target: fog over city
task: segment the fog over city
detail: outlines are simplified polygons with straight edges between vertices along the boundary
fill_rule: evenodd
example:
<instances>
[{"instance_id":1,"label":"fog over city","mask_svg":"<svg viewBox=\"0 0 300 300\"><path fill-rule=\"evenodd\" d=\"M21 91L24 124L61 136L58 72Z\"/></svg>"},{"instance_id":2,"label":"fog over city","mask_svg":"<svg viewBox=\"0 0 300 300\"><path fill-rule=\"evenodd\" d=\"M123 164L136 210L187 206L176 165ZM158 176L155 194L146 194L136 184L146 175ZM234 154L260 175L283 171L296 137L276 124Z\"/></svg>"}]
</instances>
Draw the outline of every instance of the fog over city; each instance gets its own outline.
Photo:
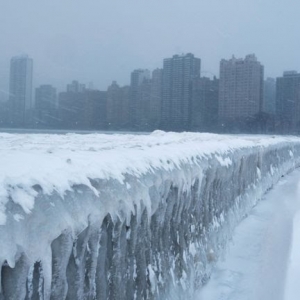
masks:
<instances>
[{"instance_id":1,"label":"fog over city","mask_svg":"<svg viewBox=\"0 0 300 300\"><path fill-rule=\"evenodd\" d=\"M286 1L262 0L223 0L201 1L197 0L181 1L139 1L135 0L125 1L99 1L95 0L81 1L67 0L61 1L57 0L47 1L33 0L19 1L1 1L0 20L1 33L0 44L1 51L0 60L0 98L6 101L9 83L9 64L12 56L23 54L27 54L34 59L33 87L43 84L51 84L61 91L71 80L76 79L86 84L93 82L94 88L105 90L114 79L121 85L130 83L130 71L139 68L155 69L162 66L163 58L190 52L201 58L201 73L206 76L219 75L219 60L233 56L241 57L254 52L265 68L265 77L278 77L286 70L300 70L298 31L300 2L291 0Z\"/></svg>"}]
</instances>

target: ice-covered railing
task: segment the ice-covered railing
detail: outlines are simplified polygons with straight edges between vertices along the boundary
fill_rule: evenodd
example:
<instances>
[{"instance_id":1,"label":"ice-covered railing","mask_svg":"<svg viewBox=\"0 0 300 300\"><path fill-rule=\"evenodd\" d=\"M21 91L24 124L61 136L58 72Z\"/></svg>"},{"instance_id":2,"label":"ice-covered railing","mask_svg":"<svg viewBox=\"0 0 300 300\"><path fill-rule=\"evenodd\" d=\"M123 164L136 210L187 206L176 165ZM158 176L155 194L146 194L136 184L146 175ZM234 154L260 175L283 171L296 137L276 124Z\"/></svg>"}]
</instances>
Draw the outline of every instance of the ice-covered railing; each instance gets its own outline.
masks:
<instances>
[{"instance_id":1,"label":"ice-covered railing","mask_svg":"<svg viewBox=\"0 0 300 300\"><path fill-rule=\"evenodd\" d=\"M226 136L207 134L154 132L150 135L106 135L102 134L80 135L34 135L0 134L0 239L1 288L0 299L193 299L193 291L207 281L212 266L222 253L235 225L279 178L300 164L300 140L294 137L250 136Z\"/></svg>"}]
</instances>

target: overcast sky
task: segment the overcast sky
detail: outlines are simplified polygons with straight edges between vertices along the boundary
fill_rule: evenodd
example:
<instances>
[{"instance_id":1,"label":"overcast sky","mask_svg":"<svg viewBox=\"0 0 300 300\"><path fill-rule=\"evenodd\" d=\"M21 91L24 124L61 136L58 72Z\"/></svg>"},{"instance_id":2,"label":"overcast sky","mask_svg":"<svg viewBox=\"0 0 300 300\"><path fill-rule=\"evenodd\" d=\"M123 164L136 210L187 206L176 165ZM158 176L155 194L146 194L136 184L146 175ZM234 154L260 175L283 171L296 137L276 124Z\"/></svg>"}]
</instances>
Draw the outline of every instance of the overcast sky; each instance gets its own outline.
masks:
<instances>
[{"instance_id":1,"label":"overcast sky","mask_svg":"<svg viewBox=\"0 0 300 300\"><path fill-rule=\"evenodd\" d=\"M201 58L203 74L219 76L219 63L222 58L229 58L233 55L241 57L254 52L265 67L265 76L277 77L285 70L300 70L300 0L147 0L0 0L0 88L3 95L8 89L9 63L12 56L27 54L34 60L34 86L51 83L61 91L70 80L76 79L83 83L93 82L96 89L106 89L113 79L122 85L128 84L131 70L138 68L147 68L151 70L162 66L163 58L178 54L190 52Z\"/></svg>"}]
</instances>

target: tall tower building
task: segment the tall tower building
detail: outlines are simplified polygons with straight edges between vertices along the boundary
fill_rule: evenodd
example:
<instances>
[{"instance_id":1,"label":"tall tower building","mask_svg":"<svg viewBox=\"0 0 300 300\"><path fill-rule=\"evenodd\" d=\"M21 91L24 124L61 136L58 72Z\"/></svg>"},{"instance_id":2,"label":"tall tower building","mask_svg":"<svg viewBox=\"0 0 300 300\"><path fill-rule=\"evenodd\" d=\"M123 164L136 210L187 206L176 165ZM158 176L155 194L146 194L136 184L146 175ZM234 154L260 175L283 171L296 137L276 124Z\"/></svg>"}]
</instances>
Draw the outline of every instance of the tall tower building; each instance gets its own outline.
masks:
<instances>
[{"instance_id":1,"label":"tall tower building","mask_svg":"<svg viewBox=\"0 0 300 300\"><path fill-rule=\"evenodd\" d=\"M282 77L277 78L276 83L276 109L277 127L277 131L288 133L300 133L300 74L295 71L289 71L284 73Z\"/></svg>"},{"instance_id":2,"label":"tall tower building","mask_svg":"<svg viewBox=\"0 0 300 300\"><path fill-rule=\"evenodd\" d=\"M200 69L201 61L199 58L195 58L194 55L189 53L185 55L175 55L171 58L164 59L163 64L163 78L162 99L161 128L165 130L172 130L177 131L190 130L191 112L193 82L200 77Z\"/></svg>"},{"instance_id":3,"label":"tall tower building","mask_svg":"<svg viewBox=\"0 0 300 300\"><path fill-rule=\"evenodd\" d=\"M10 110L11 121L13 126L23 125L26 120L26 115L28 111L32 108L32 84L33 64L33 60L26 55L23 56L13 57L10 63L10 77L9 88L10 94L9 98Z\"/></svg>"},{"instance_id":4,"label":"tall tower building","mask_svg":"<svg viewBox=\"0 0 300 300\"><path fill-rule=\"evenodd\" d=\"M228 60L223 59L220 64L219 104L219 120L221 124L226 126L227 123L244 122L252 118L262 110L263 90L263 73L264 69L254 54L247 55L245 59L237 59L234 57Z\"/></svg>"}]
</instances>

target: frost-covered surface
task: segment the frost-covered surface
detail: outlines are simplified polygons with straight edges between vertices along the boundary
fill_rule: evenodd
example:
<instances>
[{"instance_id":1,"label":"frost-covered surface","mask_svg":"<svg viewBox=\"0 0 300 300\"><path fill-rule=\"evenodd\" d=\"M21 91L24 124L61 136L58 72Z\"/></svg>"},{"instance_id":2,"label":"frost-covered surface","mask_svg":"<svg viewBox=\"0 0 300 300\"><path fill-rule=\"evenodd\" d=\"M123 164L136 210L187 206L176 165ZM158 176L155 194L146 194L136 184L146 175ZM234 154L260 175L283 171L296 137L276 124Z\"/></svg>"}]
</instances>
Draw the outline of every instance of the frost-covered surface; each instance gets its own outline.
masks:
<instances>
[{"instance_id":1,"label":"frost-covered surface","mask_svg":"<svg viewBox=\"0 0 300 300\"><path fill-rule=\"evenodd\" d=\"M272 190L266 194L264 198L234 230L233 237L224 256L215 266L209 281L198 293L193 299L197 300L296 300L300 299L299 277L300 271L300 220L299 216L300 202L299 194L300 182L300 170L298 169L280 180Z\"/></svg>"},{"instance_id":2,"label":"frost-covered surface","mask_svg":"<svg viewBox=\"0 0 300 300\"><path fill-rule=\"evenodd\" d=\"M298 181L297 194L298 206L298 210L296 215L293 221L293 232L291 248L290 259L286 279L285 295L284 298L286 300L296 300L300 298L300 288L298 279L300 271L300 211L299 207L300 202L299 195L300 181Z\"/></svg>"},{"instance_id":3,"label":"frost-covered surface","mask_svg":"<svg viewBox=\"0 0 300 300\"><path fill-rule=\"evenodd\" d=\"M100 134L80 135L0 134L0 235L2 243L0 250L0 262L3 266L0 299L25 299L42 299L42 297L56 299L186 299L193 296L193 291L207 280L212 266L224 248L235 225L278 179L299 164L300 142L298 138L292 137L240 136L224 136L208 134L154 132L150 135L108 135Z\"/></svg>"}]
</instances>

